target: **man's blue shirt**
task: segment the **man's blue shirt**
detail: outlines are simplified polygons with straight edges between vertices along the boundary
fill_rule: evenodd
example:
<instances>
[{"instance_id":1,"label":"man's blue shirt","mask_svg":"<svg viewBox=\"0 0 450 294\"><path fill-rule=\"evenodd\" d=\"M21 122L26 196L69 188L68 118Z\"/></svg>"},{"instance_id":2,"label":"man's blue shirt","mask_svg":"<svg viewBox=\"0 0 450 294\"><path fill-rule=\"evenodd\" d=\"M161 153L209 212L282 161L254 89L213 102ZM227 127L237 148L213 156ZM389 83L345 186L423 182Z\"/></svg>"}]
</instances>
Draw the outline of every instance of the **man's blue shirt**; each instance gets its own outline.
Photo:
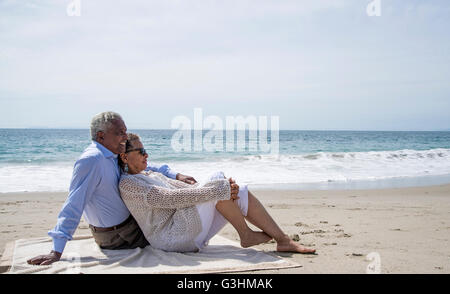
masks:
<instances>
[{"instance_id":1,"label":"man's blue shirt","mask_svg":"<svg viewBox=\"0 0 450 294\"><path fill-rule=\"evenodd\" d=\"M86 148L84 152L76 162L74 166L68 197L59 213L57 223L54 229L47 233L53 238L53 250L62 253L67 241L71 239L80 221L82 214L89 224L98 227L109 227L117 225L121 223L127 219L130 213L120 196L118 185L120 178L120 170L118 164L118 156L110 151L98 142L93 141L91 145ZM175 179L177 175L166 164L158 167L152 166L148 166L146 170L150 170L162 173L166 176Z\"/></svg>"}]
</instances>

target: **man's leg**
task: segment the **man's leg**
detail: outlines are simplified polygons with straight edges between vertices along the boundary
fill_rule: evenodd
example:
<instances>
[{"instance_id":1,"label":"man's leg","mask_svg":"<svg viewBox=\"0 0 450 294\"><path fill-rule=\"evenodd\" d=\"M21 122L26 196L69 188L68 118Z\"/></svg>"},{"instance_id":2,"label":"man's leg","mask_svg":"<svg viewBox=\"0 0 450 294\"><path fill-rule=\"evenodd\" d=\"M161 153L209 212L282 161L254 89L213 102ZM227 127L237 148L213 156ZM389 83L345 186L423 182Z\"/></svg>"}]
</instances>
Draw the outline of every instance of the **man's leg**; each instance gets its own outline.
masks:
<instances>
[{"instance_id":1,"label":"man's leg","mask_svg":"<svg viewBox=\"0 0 450 294\"><path fill-rule=\"evenodd\" d=\"M121 228L112 231L104 232L96 232L95 229L91 228L91 231L96 242L99 247L103 249L115 250L124 249L133 249L138 247L143 248L149 244L140 228L134 218Z\"/></svg>"}]
</instances>

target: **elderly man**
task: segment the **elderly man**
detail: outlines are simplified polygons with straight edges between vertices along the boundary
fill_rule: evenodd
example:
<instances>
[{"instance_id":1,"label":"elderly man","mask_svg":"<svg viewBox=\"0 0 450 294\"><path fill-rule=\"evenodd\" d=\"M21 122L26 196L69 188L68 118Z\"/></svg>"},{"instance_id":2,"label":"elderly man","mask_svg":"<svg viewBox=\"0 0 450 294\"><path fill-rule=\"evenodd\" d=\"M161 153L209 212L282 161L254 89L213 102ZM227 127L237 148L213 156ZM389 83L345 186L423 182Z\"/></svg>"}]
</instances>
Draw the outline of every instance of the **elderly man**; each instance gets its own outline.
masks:
<instances>
[{"instance_id":1,"label":"elderly man","mask_svg":"<svg viewBox=\"0 0 450 294\"><path fill-rule=\"evenodd\" d=\"M118 165L118 154L124 152L127 138L127 129L123 120L119 114L112 112L106 112L95 115L91 123L91 131L92 143L75 163L68 197L61 210L55 228L48 233L53 239L53 250L47 255L41 255L28 260L28 264L47 265L59 260L65 247L67 241L71 240L83 213L86 220L90 225L91 231L96 242L102 249L127 249L146 246L149 244L138 225L121 199L118 188L118 184L120 177L120 171ZM166 176L192 184L196 182L194 178L173 172L166 164L160 167L150 166L146 168L161 173Z\"/></svg>"}]
</instances>

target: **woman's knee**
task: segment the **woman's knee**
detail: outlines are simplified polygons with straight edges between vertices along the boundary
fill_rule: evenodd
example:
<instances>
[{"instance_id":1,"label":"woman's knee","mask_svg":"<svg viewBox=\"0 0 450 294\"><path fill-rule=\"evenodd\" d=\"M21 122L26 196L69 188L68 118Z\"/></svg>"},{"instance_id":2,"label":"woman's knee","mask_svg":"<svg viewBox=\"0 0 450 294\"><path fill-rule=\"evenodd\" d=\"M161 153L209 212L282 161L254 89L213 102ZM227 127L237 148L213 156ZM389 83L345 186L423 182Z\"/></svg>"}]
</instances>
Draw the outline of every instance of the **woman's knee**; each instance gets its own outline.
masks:
<instances>
[{"instance_id":1,"label":"woman's knee","mask_svg":"<svg viewBox=\"0 0 450 294\"><path fill-rule=\"evenodd\" d=\"M229 204L232 202L234 201L230 199L229 199L225 200L218 200L215 205L217 209L218 204L219 206Z\"/></svg>"},{"instance_id":2,"label":"woman's knee","mask_svg":"<svg viewBox=\"0 0 450 294\"><path fill-rule=\"evenodd\" d=\"M223 172L222 171L218 171L214 173L210 176L210 180L222 179L226 178Z\"/></svg>"}]
</instances>

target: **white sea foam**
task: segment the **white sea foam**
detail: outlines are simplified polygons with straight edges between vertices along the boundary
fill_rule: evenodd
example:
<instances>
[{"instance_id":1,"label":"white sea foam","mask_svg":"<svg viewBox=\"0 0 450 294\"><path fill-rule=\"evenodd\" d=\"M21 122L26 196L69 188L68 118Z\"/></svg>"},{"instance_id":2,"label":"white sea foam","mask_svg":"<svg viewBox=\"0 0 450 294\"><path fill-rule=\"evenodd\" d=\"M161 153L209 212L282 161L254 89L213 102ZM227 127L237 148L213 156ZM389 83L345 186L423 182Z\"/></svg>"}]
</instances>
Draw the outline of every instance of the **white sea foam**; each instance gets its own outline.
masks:
<instances>
[{"instance_id":1,"label":"white sea foam","mask_svg":"<svg viewBox=\"0 0 450 294\"><path fill-rule=\"evenodd\" d=\"M204 181L215 171L223 171L227 177L233 176L240 184L293 184L354 181L363 180L382 180L386 179L445 175L450 174L450 149L442 149L422 150L410 150L330 153L322 152L312 154L290 155L262 155L229 157L202 161L164 162L177 172L194 176L198 181ZM72 172L73 163L63 164L26 166L22 165L9 165L0 167L0 192L37 191L68 191Z\"/></svg>"},{"instance_id":2,"label":"white sea foam","mask_svg":"<svg viewBox=\"0 0 450 294\"><path fill-rule=\"evenodd\" d=\"M0 167L0 193L9 192L21 192L26 191L30 192L41 191L68 191L69 186L72 174L73 164L66 164L42 165L32 165L28 166L24 165L8 165Z\"/></svg>"},{"instance_id":3,"label":"white sea foam","mask_svg":"<svg viewBox=\"0 0 450 294\"><path fill-rule=\"evenodd\" d=\"M202 180L206 179L211 172L215 170L223 171L227 177L231 176L243 184L279 184L288 183L292 184L299 183L342 182L360 180L379 180L406 177L417 177L450 174L450 149L435 149L426 151L408 150L367 152L327 153L323 152L311 154L295 155L272 155L250 156L229 158L214 162L175 162L170 165L174 170L192 175Z\"/></svg>"}]
</instances>

